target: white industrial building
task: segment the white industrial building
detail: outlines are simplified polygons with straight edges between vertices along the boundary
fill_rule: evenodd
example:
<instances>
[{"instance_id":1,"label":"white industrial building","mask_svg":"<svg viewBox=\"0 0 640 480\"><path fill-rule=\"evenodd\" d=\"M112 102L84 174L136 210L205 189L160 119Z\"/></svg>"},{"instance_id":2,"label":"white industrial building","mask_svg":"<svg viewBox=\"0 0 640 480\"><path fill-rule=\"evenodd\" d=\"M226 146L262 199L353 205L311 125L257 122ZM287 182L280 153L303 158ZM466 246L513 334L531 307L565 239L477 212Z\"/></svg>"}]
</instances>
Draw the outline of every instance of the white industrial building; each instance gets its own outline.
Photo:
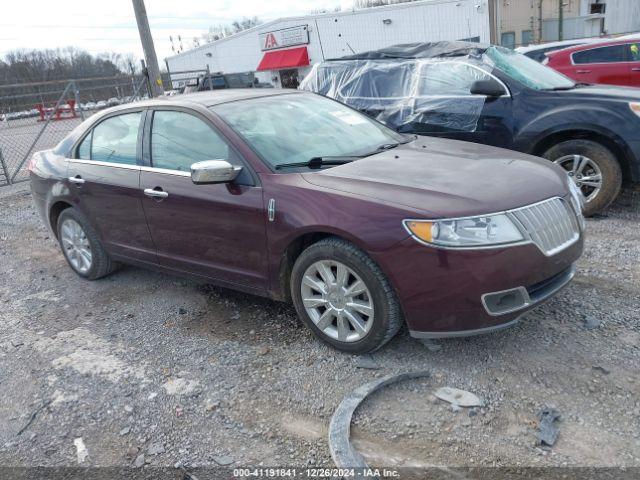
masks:
<instances>
[{"instance_id":1,"label":"white industrial building","mask_svg":"<svg viewBox=\"0 0 640 480\"><path fill-rule=\"evenodd\" d=\"M328 59L402 43L463 39L484 42L490 42L490 18L488 0L427 0L366 9L278 19L165 59L168 69L172 72L206 69L215 72L232 73L255 72L255 76L261 83L270 83L277 87L294 87L308 72L313 64Z\"/></svg>"}]
</instances>

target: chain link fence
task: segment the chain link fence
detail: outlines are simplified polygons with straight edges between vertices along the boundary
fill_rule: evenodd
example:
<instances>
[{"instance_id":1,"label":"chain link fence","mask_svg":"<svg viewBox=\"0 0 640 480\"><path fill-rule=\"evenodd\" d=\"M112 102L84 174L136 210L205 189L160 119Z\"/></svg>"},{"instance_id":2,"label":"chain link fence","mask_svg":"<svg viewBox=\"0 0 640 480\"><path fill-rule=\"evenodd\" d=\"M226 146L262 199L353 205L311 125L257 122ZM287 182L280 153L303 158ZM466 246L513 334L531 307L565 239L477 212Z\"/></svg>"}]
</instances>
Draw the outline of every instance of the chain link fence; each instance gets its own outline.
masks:
<instances>
[{"instance_id":1,"label":"chain link fence","mask_svg":"<svg viewBox=\"0 0 640 480\"><path fill-rule=\"evenodd\" d=\"M27 180L28 176L26 166L31 155L38 150L52 148L85 119L104 108L116 105L129 103L148 97L148 86L147 77L141 76L126 76L91 78L8 85L0 85L0 186Z\"/></svg>"}]
</instances>

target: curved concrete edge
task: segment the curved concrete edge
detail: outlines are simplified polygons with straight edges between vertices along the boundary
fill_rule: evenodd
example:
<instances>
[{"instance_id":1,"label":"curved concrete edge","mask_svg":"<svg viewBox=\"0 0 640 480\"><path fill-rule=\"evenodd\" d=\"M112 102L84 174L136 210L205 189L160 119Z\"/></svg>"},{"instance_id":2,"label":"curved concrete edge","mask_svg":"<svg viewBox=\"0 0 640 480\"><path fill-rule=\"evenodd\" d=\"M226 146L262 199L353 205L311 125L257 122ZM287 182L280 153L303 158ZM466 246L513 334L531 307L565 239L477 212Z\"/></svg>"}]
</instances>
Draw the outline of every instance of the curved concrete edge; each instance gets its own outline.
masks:
<instances>
[{"instance_id":1,"label":"curved concrete edge","mask_svg":"<svg viewBox=\"0 0 640 480\"><path fill-rule=\"evenodd\" d=\"M400 381L418 378L429 378L431 374L427 371L418 371L398 374L392 374L363 385L354 390L346 396L338 406L331 419L328 436L330 452L333 460L338 468L344 468L365 469L369 468L362 455L353 448L350 441L350 429L352 417L354 412L367 396L384 387Z\"/></svg>"}]
</instances>

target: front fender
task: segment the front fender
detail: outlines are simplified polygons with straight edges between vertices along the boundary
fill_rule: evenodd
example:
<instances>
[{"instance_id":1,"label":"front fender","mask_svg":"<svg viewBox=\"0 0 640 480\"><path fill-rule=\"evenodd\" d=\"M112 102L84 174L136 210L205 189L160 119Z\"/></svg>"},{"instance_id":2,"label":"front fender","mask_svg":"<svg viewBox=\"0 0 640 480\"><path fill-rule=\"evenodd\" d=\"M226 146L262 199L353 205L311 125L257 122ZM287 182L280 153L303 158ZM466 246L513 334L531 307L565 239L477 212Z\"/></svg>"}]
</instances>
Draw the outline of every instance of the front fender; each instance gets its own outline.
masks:
<instances>
[{"instance_id":1,"label":"front fender","mask_svg":"<svg viewBox=\"0 0 640 480\"><path fill-rule=\"evenodd\" d=\"M625 140L626 130L629 120L625 115L616 113L606 109L598 108L578 108L572 107L554 109L544 113L526 124L519 130L514 140L514 149L532 154L538 154L539 145L548 137L564 132L578 131L589 132L605 137L616 143L623 151L627 152L629 148L627 141Z\"/></svg>"}]
</instances>

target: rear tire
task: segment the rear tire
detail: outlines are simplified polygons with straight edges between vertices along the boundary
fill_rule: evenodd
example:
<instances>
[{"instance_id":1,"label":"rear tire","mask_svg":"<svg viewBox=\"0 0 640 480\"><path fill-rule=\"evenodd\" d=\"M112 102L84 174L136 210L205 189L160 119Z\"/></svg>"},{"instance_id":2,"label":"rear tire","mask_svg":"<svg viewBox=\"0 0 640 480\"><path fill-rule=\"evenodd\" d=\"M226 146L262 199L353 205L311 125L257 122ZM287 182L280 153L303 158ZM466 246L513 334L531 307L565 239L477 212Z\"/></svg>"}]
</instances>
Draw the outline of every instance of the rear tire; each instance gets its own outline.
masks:
<instances>
[{"instance_id":1,"label":"rear tire","mask_svg":"<svg viewBox=\"0 0 640 480\"><path fill-rule=\"evenodd\" d=\"M95 280L110 274L117 268L117 264L111 261L97 234L88 221L77 209L71 207L62 211L57 222L57 234L60 245L66 260L74 272L85 279Z\"/></svg>"},{"instance_id":2,"label":"rear tire","mask_svg":"<svg viewBox=\"0 0 640 480\"><path fill-rule=\"evenodd\" d=\"M349 242L332 236L315 243L302 252L294 264L291 277L291 291L293 302L298 314L319 339L341 351L360 354L374 351L380 348L395 336L403 323L401 309L393 288L384 274L373 260L364 252Z\"/></svg>"},{"instance_id":3,"label":"rear tire","mask_svg":"<svg viewBox=\"0 0 640 480\"><path fill-rule=\"evenodd\" d=\"M616 156L606 147L596 142L588 140L576 139L562 142L555 145L544 153L543 157L561 165L569 174L572 180L576 182L586 196L584 211L585 216L590 216L602 211L614 201L620 191L622 183L622 171ZM587 197L594 190L587 185L580 185L580 180L571 167L573 156L579 156L587 159L586 165L580 175L588 174L585 176L593 178L598 175L601 177L601 186L598 192Z\"/></svg>"}]
</instances>

